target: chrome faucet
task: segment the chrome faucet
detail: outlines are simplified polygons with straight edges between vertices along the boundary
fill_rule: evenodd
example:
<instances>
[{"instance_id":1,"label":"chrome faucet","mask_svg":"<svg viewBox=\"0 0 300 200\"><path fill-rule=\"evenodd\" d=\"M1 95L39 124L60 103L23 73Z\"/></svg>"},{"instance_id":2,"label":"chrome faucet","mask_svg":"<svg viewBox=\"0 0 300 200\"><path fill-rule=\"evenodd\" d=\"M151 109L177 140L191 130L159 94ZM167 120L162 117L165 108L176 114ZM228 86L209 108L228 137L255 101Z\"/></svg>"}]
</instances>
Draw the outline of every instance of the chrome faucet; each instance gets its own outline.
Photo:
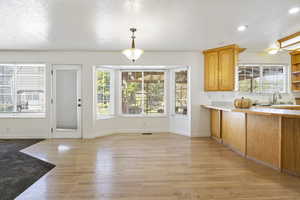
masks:
<instances>
[{"instance_id":1,"label":"chrome faucet","mask_svg":"<svg viewBox=\"0 0 300 200\"><path fill-rule=\"evenodd\" d=\"M278 103L278 99L281 99L282 98L281 94L277 91L273 93L272 96L271 104L273 104L273 105Z\"/></svg>"}]
</instances>

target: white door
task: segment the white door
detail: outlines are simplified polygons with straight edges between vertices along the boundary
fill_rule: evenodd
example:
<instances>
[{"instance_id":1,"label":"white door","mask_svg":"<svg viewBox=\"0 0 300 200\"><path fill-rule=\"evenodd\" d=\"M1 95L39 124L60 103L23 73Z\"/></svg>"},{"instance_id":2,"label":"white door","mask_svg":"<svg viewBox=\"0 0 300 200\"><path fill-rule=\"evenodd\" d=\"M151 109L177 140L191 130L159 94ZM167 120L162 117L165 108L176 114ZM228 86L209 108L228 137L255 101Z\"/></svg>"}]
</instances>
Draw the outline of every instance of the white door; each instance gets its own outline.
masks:
<instances>
[{"instance_id":1,"label":"white door","mask_svg":"<svg viewBox=\"0 0 300 200\"><path fill-rule=\"evenodd\" d=\"M52 128L51 130L53 138L82 138L81 127L81 106L82 102L81 97L81 65L53 65L52 68Z\"/></svg>"}]
</instances>

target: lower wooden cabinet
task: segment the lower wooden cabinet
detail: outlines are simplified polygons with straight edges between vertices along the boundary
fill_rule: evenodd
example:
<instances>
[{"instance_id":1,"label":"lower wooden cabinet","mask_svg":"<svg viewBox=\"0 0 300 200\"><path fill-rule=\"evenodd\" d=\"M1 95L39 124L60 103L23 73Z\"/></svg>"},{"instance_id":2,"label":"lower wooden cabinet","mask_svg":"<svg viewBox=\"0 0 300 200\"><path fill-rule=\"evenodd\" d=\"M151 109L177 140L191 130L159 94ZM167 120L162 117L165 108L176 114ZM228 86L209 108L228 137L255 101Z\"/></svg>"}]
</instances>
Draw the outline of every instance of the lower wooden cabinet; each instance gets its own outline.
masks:
<instances>
[{"instance_id":1,"label":"lower wooden cabinet","mask_svg":"<svg viewBox=\"0 0 300 200\"><path fill-rule=\"evenodd\" d=\"M224 144L236 152L248 158L257 162L273 168L279 170L300 176L300 118L296 116L294 117L266 114L256 114L240 112L235 112L212 109L210 110L211 116L211 136Z\"/></svg>"},{"instance_id":2,"label":"lower wooden cabinet","mask_svg":"<svg viewBox=\"0 0 300 200\"><path fill-rule=\"evenodd\" d=\"M246 115L245 113L235 112L227 112L223 111L222 114L222 139L224 144L227 145L235 151L243 155L245 155L246 151Z\"/></svg>"},{"instance_id":3,"label":"lower wooden cabinet","mask_svg":"<svg viewBox=\"0 0 300 200\"><path fill-rule=\"evenodd\" d=\"M280 123L281 116L263 115L256 115L248 114L247 117L247 157L263 163L267 165L277 169L281 168L280 151L280 127Z\"/></svg>"},{"instance_id":4,"label":"lower wooden cabinet","mask_svg":"<svg viewBox=\"0 0 300 200\"><path fill-rule=\"evenodd\" d=\"M300 119L298 118L283 118L282 121L282 169L287 172L295 174L300 175Z\"/></svg>"},{"instance_id":5,"label":"lower wooden cabinet","mask_svg":"<svg viewBox=\"0 0 300 200\"><path fill-rule=\"evenodd\" d=\"M210 120L211 124L211 136L215 138L216 139L221 139L221 115L222 111L218 110L211 109L210 111L211 117L210 115L211 122Z\"/></svg>"}]
</instances>

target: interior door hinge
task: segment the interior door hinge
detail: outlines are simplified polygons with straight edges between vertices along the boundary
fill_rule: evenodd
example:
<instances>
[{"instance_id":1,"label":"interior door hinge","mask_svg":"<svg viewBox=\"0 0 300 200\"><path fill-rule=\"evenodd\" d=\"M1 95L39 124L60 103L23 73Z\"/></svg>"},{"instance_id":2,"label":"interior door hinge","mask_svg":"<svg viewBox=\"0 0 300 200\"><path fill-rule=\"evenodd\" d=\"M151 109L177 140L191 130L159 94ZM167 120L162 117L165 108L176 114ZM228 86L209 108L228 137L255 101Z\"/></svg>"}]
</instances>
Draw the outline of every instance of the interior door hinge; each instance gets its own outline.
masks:
<instances>
[{"instance_id":1,"label":"interior door hinge","mask_svg":"<svg viewBox=\"0 0 300 200\"><path fill-rule=\"evenodd\" d=\"M53 104L53 99L50 100L51 104Z\"/></svg>"},{"instance_id":2,"label":"interior door hinge","mask_svg":"<svg viewBox=\"0 0 300 200\"><path fill-rule=\"evenodd\" d=\"M51 74L52 76L54 72L52 71L54 70L51 70Z\"/></svg>"},{"instance_id":3,"label":"interior door hinge","mask_svg":"<svg viewBox=\"0 0 300 200\"><path fill-rule=\"evenodd\" d=\"M53 128L51 128L51 133L53 133Z\"/></svg>"}]
</instances>

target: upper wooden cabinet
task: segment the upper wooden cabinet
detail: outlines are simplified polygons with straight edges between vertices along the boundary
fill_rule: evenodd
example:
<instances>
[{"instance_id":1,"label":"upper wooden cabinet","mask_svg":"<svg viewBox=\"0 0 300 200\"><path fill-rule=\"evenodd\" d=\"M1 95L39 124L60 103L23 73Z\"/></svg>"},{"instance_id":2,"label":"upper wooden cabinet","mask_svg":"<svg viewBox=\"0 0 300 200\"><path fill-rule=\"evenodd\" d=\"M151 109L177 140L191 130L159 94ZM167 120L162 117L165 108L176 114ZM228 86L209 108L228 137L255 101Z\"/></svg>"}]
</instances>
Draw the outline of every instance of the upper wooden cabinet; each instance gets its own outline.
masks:
<instances>
[{"instance_id":1,"label":"upper wooden cabinet","mask_svg":"<svg viewBox=\"0 0 300 200\"><path fill-rule=\"evenodd\" d=\"M237 64L238 54L244 50L240 48L236 45L231 45L223 47L214 49L210 49L203 52L205 61L205 91L233 91L235 84L235 68Z\"/></svg>"},{"instance_id":2,"label":"upper wooden cabinet","mask_svg":"<svg viewBox=\"0 0 300 200\"><path fill-rule=\"evenodd\" d=\"M290 52L291 56L291 61L292 65L291 70L292 74L291 76L292 90L294 92L300 92L300 51Z\"/></svg>"},{"instance_id":3,"label":"upper wooden cabinet","mask_svg":"<svg viewBox=\"0 0 300 200\"><path fill-rule=\"evenodd\" d=\"M206 54L205 55L205 88L209 88L210 90L214 91L218 90L219 86L219 75L217 72L219 67L219 63L218 65L219 59L218 52L210 52Z\"/></svg>"}]
</instances>

